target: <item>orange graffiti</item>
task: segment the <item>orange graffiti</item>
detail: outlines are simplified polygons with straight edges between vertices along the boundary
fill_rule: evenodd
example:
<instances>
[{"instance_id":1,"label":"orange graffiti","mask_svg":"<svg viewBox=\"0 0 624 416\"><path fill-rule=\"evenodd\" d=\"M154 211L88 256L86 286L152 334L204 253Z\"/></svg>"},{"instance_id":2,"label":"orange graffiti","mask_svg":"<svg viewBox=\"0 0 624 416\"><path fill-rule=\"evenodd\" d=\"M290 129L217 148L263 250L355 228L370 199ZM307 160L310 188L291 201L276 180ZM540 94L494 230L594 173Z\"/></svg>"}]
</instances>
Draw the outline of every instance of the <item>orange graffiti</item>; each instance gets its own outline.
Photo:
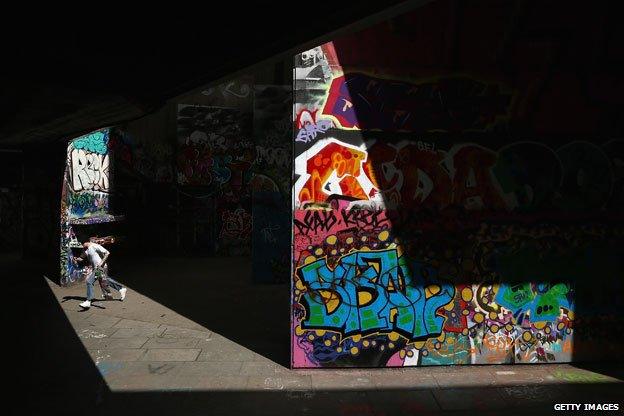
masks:
<instances>
[{"instance_id":1,"label":"orange graffiti","mask_svg":"<svg viewBox=\"0 0 624 416\"><path fill-rule=\"evenodd\" d=\"M362 164L366 159L366 153L362 151L346 147L336 143L330 143L322 149L313 157L307 161L307 171L310 175L299 194L299 200L302 201L324 202L329 195L323 189L334 173L339 180L338 183L342 191L342 195L365 200L369 198L356 178L361 174Z\"/></svg>"}]
</instances>

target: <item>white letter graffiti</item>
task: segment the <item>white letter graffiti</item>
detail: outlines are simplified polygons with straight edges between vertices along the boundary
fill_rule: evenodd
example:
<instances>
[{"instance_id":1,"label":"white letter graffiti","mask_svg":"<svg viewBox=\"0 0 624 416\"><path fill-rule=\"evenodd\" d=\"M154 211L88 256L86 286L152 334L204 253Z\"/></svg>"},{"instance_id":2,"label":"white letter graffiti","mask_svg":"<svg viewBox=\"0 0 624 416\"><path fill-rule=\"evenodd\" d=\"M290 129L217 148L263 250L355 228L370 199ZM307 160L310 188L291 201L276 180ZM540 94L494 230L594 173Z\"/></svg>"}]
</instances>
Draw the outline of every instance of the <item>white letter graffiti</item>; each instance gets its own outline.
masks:
<instances>
[{"instance_id":1,"label":"white letter graffiti","mask_svg":"<svg viewBox=\"0 0 624 416\"><path fill-rule=\"evenodd\" d=\"M74 191L90 190L105 191L109 191L109 155L87 152L81 149L73 149L71 152L71 178L72 186Z\"/></svg>"}]
</instances>

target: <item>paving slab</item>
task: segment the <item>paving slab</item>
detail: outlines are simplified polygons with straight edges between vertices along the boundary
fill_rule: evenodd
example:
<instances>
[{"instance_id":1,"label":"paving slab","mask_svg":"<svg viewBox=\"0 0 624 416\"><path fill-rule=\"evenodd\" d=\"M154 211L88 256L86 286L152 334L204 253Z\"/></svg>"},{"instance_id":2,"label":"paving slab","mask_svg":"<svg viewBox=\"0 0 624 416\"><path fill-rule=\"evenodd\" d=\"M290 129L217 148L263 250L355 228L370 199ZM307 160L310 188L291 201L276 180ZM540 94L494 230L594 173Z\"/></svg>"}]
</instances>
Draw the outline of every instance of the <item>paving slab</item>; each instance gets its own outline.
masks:
<instances>
[{"instance_id":1,"label":"paving slab","mask_svg":"<svg viewBox=\"0 0 624 416\"><path fill-rule=\"evenodd\" d=\"M175 362L180 361L195 361L200 353L200 350L195 348L157 348L155 349L148 349L142 360L145 361L171 361Z\"/></svg>"},{"instance_id":2,"label":"paving slab","mask_svg":"<svg viewBox=\"0 0 624 416\"><path fill-rule=\"evenodd\" d=\"M172 326L165 325L161 325L159 328L163 330L162 336L170 336L184 338L196 338L202 340L209 340L213 332L206 330L197 330Z\"/></svg>"},{"instance_id":3,"label":"paving slab","mask_svg":"<svg viewBox=\"0 0 624 416\"><path fill-rule=\"evenodd\" d=\"M154 337L161 336L165 329L160 327L156 328L122 328L114 327L115 331L110 336L117 338L147 337L149 338Z\"/></svg>"},{"instance_id":4,"label":"paving slab","mask_svg":"<svg viewBox=\"0 0 624 416\"><path fill-rule=\"evenodd\" d=\"M107 328L111 328L121 320L121 318L102 314L92 314L85 319L78 322L72 323L74 328L80 328L78 329L92 327Z\"/></svg>"},{"instance_id":5,"label":"paving slab","mask_svg":"<svg viewBox=\"0 0 624 416\"><path fill-rule=\"evenodd\" d=\"M198 347L202 349L200 356L196 359L199 361L258 361L265 360L265 358L256 353L233 342L217 334L213 334L209 340L199 342Z\"/></svg>"},{"instance_id":6,"label":"paving slab","mask_svg":"<svg viewBox=\"0 0 624 416\"><path fill-rule=\"evenodd\" d=\"M111 336L119 330L117 328L103 327L105 328L95 327L87 327L89 328L77 329L76 328L77 336L82 339L89 339L93 338L97 339L106 338Z\"/></svg>"},{"instance_id":7,"label":"paving slab","mask_svg":"<svg viewBox=\"0 0 624 416\"><path fill-rule=\"evenodd\" d=\"M171 380L170 388L189 391L208 391L212 392L227 391L232 391L234 392L244 390L248 383L248 377L240 375L219 375L218 377L208 376L206 374L200 375L188 375L180 375Z\"/></svg>"},{"instance_id":8,"label":"paving slab","mask_svg":"<svg viewBox=\"0 0 624 416\"><path fill-rule=\"evenodd\" d=\"M488 383L497 386L518 386L536 384L547 383L549 378L550 373L546 371L541 371L533 369L529 369L519 368L520 369L504 368L499 369L494 367L489 370L492 374L492 383Z\"/></svg>"},{"instance_id":9,"label":"paving slab","mask_svg":"<svg viewBox=\"0 0 624 416\"><path fill-rule=\"evenodd\" d=\"M271 376L249 376L246 388L248 390L261 390L265 391L286 390L299 390L306 391L312 389L312 381L311 376L303 376L283 374L285 375L278 374Z\"/></svg>"},{"instance_id":10,"label":"paving slab","mask_svg":"<svg viewBox=\"0 0 624 416\"><path fill-rule=\"evenodd\" d=\"M315 390L346 390L350 391L355 390L375 390L375 385L374 380L369 375L363 376L336 375L329 372L324 372L309 376L312 378L312 388Z\"/></svg>"},{"instance_id":11,"label":"paving slab","mask_svg":"<svg viewBox=\"0 0 624 416\"><path fill-rule=\"evenodd\" d=\"M180 376L194 376L208 378L217 378L223 376L246 376L250 374L241 370L243 363L241 362L200 362L194 361L192 362L183 362L180 367Z\"/></svg>"},{"instance_id":12,"label":"paving slab","mask_svg":"<svg viewBox=\"0 0 624 416\"><path fill-rule=\"evenodd\" d=\"M162 378L162 376L177 376L181 369L183 363L166 361L151 361L141 360L143 361L123 362L119 362L117 366L107 375L106 380L107 382L114 378L137 377L142 377L146 380L150 378Z\"/></svg>"},{"instance_id":13,"label":"paving slab","mask_svg":"<svg viewBox=\"0 0 624 416\"><path fill-rule=\"evenodd\" d=\"M245 362L241 362L241 373L247 375L262 375L269 376L277 374L288 374L286 373L301 375L306 375L304 374L298 374L298 373L280 365L269 361L267 362L247 361Z\"/></svg>"},{"instance_id":14,"label":"paving slab","mask_svg":"<svg viewBox=\"0 0 624 416\"><path fill-rule=\"evenodd\" d=\"M119 348L117 349L101 349L89 350L90 357L92 357L96 364L100 362L107 361L121 362L130 361L137 361L145 354L146 350L142 349Z\"/></svg>"},{"instance_id":15,"label":"paving slab","mask_svg":"<svg viewBox=\"0 0 624 416\"><path fill-rule=\"evenodd\" d=\"M374 371L371 377L377 390L382 390L389 389L394 391L402 389L408 389L412 390L436 388L439 386L435 377L431 373L416 371L404 372L386 371L380 370L382 371Z\"/></svg>"},{"instance_id":16,"label":"paving slab","mask_svg":"<svg viewBox=\"0 0 624 416\"><path fill-rule=\"evenodd\" d=\"M436 372L432 374L439 386L450 387L468 387L474 384L476 378L481 386L494 386L496 381L488 370L476 368L474 373L465 371L453 372Z\"/></svg>"},{"instance_id":17,"label":"paving slab","mask_svg":"<svg viewBox=\"0 0 624 416\"><path fill-rule=\"evenodd\" d=\"M74 322L83 320L87 318L92 315L92 311L90 310L78 311L68 310L64 310L64 312L68 320L73 323Z\"/></svg>"},{"instance_id":18,"label":"paving slab","mask_svg":"<svg viewBox=\"0 0 624 416\"><path fill-rule=\"evenodd\" d=\"M163 337L160 336L156 337L152 337L144 344L144 348L152 349L157 348L172 348L183 349L194 348L198 346L199 340L195 338L185 338Z\"/></svg>"},{"instance_id":19,"label":"paving slab","mask_svg":"<svg viewBox=\"0 0 624 416\"><path fill-rule=\"evenodd\" d=\"M105 337L101 338L86 338L81 340L86 349L105 349L128 348L140 348L148 341L148 337L120 338Z\"/></svg>"},{"instance_id":20,"label":"paving slab","mask_svg":"<svg viewBox=\"0 0 624 416\"><path fill-rule=\"evenodd\" d=\"M122 319L114 325L117 328L130 328L137 329L135 328L150 329L157 329L161 325L157 323L142 321L130 319Z\"/></svg>"}]
</instances>

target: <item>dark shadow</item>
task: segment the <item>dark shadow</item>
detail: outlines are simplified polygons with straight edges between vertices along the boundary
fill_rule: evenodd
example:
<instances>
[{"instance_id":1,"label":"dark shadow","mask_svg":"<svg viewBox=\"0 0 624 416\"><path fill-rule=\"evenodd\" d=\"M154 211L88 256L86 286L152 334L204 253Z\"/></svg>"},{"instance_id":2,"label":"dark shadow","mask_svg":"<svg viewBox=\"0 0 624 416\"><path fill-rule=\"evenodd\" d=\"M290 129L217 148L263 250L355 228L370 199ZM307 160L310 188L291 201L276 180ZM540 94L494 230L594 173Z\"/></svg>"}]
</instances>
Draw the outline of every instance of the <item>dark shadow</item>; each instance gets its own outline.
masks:
<instances>
[{"instance_id":1,"label":"dark shadow","mask_svg":"<svg viewBox=\"0 0 624 416\"><path fill-rule=\"evenodd\" d=\"M63 303L69 300L81 301L81 302L86 300L86 297L72 296L64 296L61 301L61 303ZM91 307L94 307L100 309L105 309L107 308L98 304L102 301L96 299L91 301ZM85 312L89 310L89 308L84 308L80 307L78 311L79 312Z\"/></svg>"},{"instance_id":2,"label":"dark shadow","mask_svg":"<svg viewBox=\"0 0 624 416\"><path fill-rule=\"evenodd\" d=\"M10 414L33 414L38 409L48 409L54 413L66 412L75 413L91 409L106 396L108 389L93 360L87 352L50 289L34 261L16 261L1 261L0 268L1 276L12 276L5 289L12 295L5 297L5 310L13 312L7 313L5 339L11 339L12 358L9 390L12 396L8 406ZM17 395L24 399L16 400Z\"/></svg>"},{"instance_id":3,"label":"dark shadow","mask_svg":"<svg viewBox=\"0 0 624 416\"><path fill-rule=\"evenodd\" d=\"M70 300L81 301L85 301L86 299L86 297L76 296L63 296L61 303L63 303Z\"/></svg>"},{"instance_id":4,"label":"dark shadow","mask_svg":"<svg viewBox=\"0 0 624 416\"><path fill-rule=\"evenodd\" d=\"M456 414L460 412L477 412L484 414L524 415L528 412L535 414L551 414L556 403L571 403L569 399L574 398L574 403L595 403L598 396L601 402L616 404L620 398L621 386L598 384L591 385L571 384L566 386L547 385L501 388L460 387L451 389L423 390L392 389L382 392L349 390L334 391L322 389L314 392L293 391L271 392L230 391L224 392L160 392L112 393L101 405L94 409L97 414L131 414L144 413L157 409L161 414L196 415L204 414L225 415L238 415L247 413L256 415L297 414L328 414L344 416L411 415L425 415Z\"/></svg>"},{"instance_id":5,"label":"dark shadow","mask_svg":"<svg viewBox=\"0 0 624 416\"><path fill-rule=\"evenodd\" d=\"M284 366L289 367L289 321L283 317L288 313L288 288L285 284L273 285L255 285L251 283L251 262L250 258L205 257L147 258L114 258L115 252L111 255L111 274L124 284L194 322Z\"/></svg>"}]
</instances>

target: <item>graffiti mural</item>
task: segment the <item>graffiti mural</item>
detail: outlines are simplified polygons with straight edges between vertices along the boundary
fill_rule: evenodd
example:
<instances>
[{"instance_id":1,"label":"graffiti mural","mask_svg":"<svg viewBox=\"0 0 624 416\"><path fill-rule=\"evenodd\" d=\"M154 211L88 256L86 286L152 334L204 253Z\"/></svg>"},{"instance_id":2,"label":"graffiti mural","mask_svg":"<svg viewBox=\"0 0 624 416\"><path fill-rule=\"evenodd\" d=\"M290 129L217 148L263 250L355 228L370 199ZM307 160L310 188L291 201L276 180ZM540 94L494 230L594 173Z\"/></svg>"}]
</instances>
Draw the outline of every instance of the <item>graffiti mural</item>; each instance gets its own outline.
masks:
<instances>
[{"instance_id":1,"label":"graffiti mural","mask_svg":"<svg viewBox=\"0 0 624 416\"><path fill-rule=\"evenodd\" d=\"M380 68L359 70L353 62L353 47L347 53L351 60L348 69L341 67L339 45L346 46L345 41L326 44L296 58L295 63L307 62L317 68L315 78L297 66L293 108L293 221L291 346L293 367L390 367L432 365L567 362L595 355L593 334L600 334L604 343L614 342L613 328L624 328L604 290L588 301L586 293L595 293L587 276L600 276L611 293L621 289L618 276L624 268L617 247L622 243L620 154L617 140L575 139L501 139L499 131L510 131L517 121L513 108L520 94L496 77L481 80L464 74L415 77L386 75ZM358 45L354 37L349 45Z\"/></svg>"}]
</instances>

